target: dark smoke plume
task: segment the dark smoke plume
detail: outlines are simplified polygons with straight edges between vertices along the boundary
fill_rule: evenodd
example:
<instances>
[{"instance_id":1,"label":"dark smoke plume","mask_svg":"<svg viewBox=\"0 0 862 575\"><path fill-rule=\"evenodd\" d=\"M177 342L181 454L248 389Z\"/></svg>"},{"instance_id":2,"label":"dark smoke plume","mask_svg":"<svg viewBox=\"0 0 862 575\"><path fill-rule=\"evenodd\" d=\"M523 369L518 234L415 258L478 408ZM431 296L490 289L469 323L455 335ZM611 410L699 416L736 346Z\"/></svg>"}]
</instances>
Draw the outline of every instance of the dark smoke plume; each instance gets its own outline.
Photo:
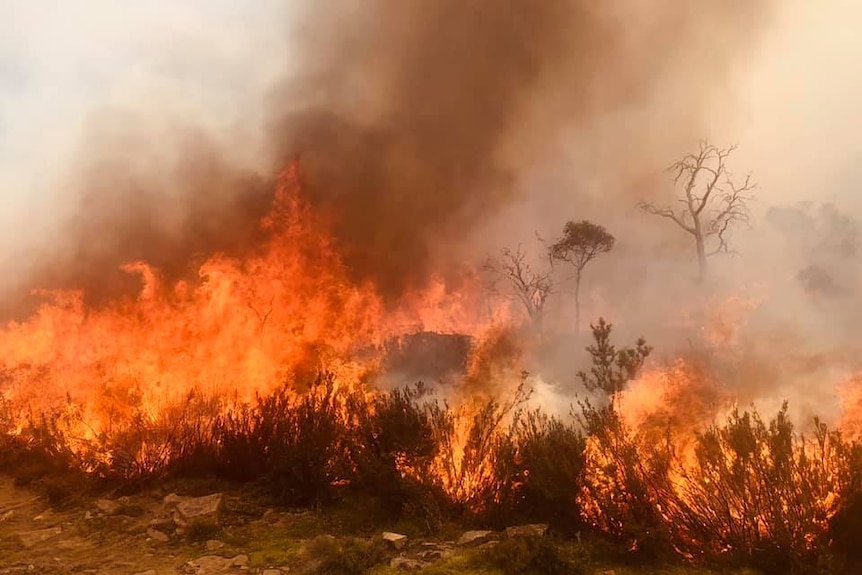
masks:
<instances>
[{"instance_id":1,"label":"dark smoke plume","mask_svg":"<svg viewBox=\"0 0 862 575\"><path fill-rule=\"evenodd\" d=\"M283 110L272 136L280 160L300 153L313 200L332 207L340 216L338 234L352 267L360 276L373 278L388 294L394 294L432 269L440 272L438 246L450 247L514 194L513 180L524 166L502 153L530 131L525 122L536 102L556 100L552 130L581 129L583 124L620 107L641 104L660 84L658 78L669 69L690 74L690 84L669 96L683 95L684 110L676 110L686 133L693 127L706 94L716 92L742 36L749 36L766 2L730 2L706 9L673 2L644 3L577 0L419 0L403 3L381 0L361 3L361 9L349 2L319 4L302 18L302 33L295 49L301 61L299 76L286 82L275 98ZM552 140L558 133L531 135ZM689 56L705 60L689 62Z\"/></svg>"}]
</instances>

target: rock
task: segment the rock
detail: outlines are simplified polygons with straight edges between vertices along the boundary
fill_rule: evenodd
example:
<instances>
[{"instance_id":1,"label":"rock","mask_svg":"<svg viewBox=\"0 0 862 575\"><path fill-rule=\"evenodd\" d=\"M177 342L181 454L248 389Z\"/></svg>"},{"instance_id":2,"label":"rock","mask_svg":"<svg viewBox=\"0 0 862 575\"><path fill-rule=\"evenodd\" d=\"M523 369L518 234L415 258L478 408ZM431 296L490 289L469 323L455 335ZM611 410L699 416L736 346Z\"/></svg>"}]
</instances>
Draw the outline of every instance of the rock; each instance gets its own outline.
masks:
<instances>
[{"instance_id":1,"label":"rock","mask_svg":"<svg viewBox=\"0 0 862 575\"><path fill-rule=\"evenodd\" d=\"M216 540L206 540L206 547L208 551L214 551L220 549L224 547L224 543L220 541Z\"/></svg>"},{"instance_id":2,"label":"rock","mask_svg":"<svg viewBox=\"0 0 862 575\"><path fill-rule=\"evenodd\" d=\"M457 543L458 546L477 546L492 540L495 536L494 532L485 530L472 530L464 533L459 539Z\"/></svg>"},{"instance_id":3,"label":"rock","mask_svg":"<svg viewBox=\"0 0 862 575\"><path fill-rule=\"evenodd\" d=\"M423 561L430 562L441 560L451 557L454 553L452 547L447 545L442 545L434 543L423 543L423 550L418 553L417 557Z\"/></svg>"},{"instance_id":4,"label":"rock","mask_svg":"<svg viewBox=\"0 0 862 575\"><path fill-rule=\"evenodd\" d=\"M0 523L12 520L14 518L15 514L14 510L10 510L0 515Z\"/></svg>"},{"instance_id":5,"label":"rock","mask_svg":"<svg viewBox=\"0 0 862 575\"><path fill-rule=\"evenodd\" d=\"M247 555L241 554L232 559L230 565L237 568L244 569L248 568L249 558Z\"/></svg>"},{"instance_id":6,"label":"rock","mask_svg":"<svg viewBox=\"0 0 862 575\"><path fill-rule=\"evenodd\" d=\"M165 531L170 529L174 527L174 523L172 519L165 517L155 518L149 522L149 527Z\"/></svg>"},{"instance_id":7,"label":"rock","mask_svg":"<svg viewBox=\"0 0 862 575\"><path fill-rule=\"evenodd\" d=\"M261 575L281 575L282 573L283 572L279 569L272 568L268 569L264 569L261 573Z\"/></svg>"},{"instance_id":8,"label":"rock","mask_svg":"<svg viewBox=\"0 0 862 575\"><path fill-rule=\"evenodd\" d=\"M406 546L408 538L404 535L396 533L390 532L385 532L382 534L382 538L388 545L388 546L396 550L401 550Z\"/></svg>"},{"instance_id":9,"label":"rock","mask_svg":"<svg viewBox=\"0 0 862 575\"><path fill-rule=\"evenodd\" d=\"M100 499L95 502L96 507L102 514L110 516L115 515L119 512L120 508L119 504L113 501L106 499Z\"/></svg>"},{"instance_id":10,"label":"rock","mask_svg":"<svg viewBox=\"0 0 862 575\"><path fill-rule=\"evenodd\" d=\"M498 545L498 541L494 540L490 541L488 541L479 545L478 545L477 549L482 550L487 550L492 548Z\"/></svg>"},{"instance_id":11,"label":"rock","mask_svg":"<svg viewBox=\"0 0 862 575\"><path fill-rule=\"evenodd\" d=\"M53 510L49 509L46 510L46 511L34 517L33 519L37 521L43 521L51 518L55 515L54 514Z\"/></svg>"},{"instance_id":12,"label":"rock","mask_svg":"<svg viewBox=\"0 0 862 575\"><path fill-rule=\"evenodd\" d=\"M18 533L19 540L24 547L29 549L41 542L45 541L62 533L62 529L58 527L43 529Z\"/></svg>"},{"instance_id":13,"label":"rock","mask_svg":"<svg viewBox=\"0 0 862 575\"><path fill-rule=\"evenodd\" d=\"M184 497L180 496L175 493L171 493L163 497L163 502L165 505L174 506L176 505L185 499Z\"/></svg>"},{"instance_id":14,"label":"rock","mask_svg":"<svg viewBox=\"0 0 862 575\"><path fill-rule=\"evenodd\" d=\"M163 532L152 528L148 528L146 532L148 537L156 541L164 543L169 541L169 536Z\"/></svg>"},{"instance_id":15,"label":"rock","mask_svg":"<svg viewBox=\"0 0 862 575\"><path fill-rule=\"evenodd\" d=\"M187 498L181 501L177 504L176 509L178 516L181 521L177 524L187 523L201 523L218 524L219 520L219 516L224 500L223 494L218 493L202 497Z\"/></svg>"},{"instance_id":16,"label":"rock","mask_svg":"<svg viewBox=\"0 0 862 575\"><path fill-rule=\"evenodd\" d=\"M529 524L527 525L513 526L505 529L505 534L507 538L522 537L543 537L546 533L548 529L548 524Z\"/></svg>"},{"instance_id":17,"label":"rock","mask_svg":"<svg viewBox=\"0 0 862 575\"><path fill-rule=\"evenodd\" d=\"M403 557L396 557L391 560L389 568L407 571L416 571L420 570L427 565L427 564L420 560Z\"/></svg>"}]
</instances>

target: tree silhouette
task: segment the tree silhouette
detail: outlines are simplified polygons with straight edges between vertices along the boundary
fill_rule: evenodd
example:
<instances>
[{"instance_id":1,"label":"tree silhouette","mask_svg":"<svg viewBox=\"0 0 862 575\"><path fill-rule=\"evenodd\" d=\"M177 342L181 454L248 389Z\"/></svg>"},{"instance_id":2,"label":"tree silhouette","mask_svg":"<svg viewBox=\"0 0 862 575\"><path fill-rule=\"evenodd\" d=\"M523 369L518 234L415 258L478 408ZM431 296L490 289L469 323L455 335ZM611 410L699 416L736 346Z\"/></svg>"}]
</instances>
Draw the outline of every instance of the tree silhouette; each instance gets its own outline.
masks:
<instances>
[{"instance_id":1,"label":"tree silhouette","mask_svg":"<svg viewBox=\"0 0 862 575\"><path fill-rule=\"evenodd\" d=\"M569 221L565 224L562 237L549 247L548 253L552 263L556 261L569 262L575 269L575 282L576 330L580 329L580 290L583 272L586 266L594 259L600 255L612 251L616 239L602 226L585 220L578 222Z\"/></svg>"},{"instance_id":2,"label":"tree silhouette","mask_svg":"<svg viewBox=\"0 0 862 575\"><path fill-rule=\"evenodd\" d=\"M646 202L639 202L639 207L650 214L669 219L694 238L698 261L699 279L703 280L707 274L708 258L716 254L730 252L727 234L735 224L749 222L747 204L756 185L748 174L740 184L734 181L727 167L727 160L735 150L735 146L723 149L710 144L706 141L701 141L697 152L687 154L668 169L674 176L674 185L682 187L682 194L676 199L681 208L662 207Z\"/></svg>"}]
</instances>

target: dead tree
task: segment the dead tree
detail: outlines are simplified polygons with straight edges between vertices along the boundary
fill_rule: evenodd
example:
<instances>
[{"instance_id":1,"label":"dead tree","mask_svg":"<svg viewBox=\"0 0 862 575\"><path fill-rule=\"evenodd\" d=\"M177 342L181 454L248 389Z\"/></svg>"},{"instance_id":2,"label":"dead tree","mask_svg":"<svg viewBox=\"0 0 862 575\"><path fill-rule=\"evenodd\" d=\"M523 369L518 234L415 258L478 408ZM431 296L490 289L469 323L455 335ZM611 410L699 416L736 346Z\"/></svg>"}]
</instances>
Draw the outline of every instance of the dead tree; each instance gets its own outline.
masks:
<instances>
[{"instance_id":1,"label":"dead tree","mask_svg":"<svg viewBox=\"0 0 862 575\"><path fill-rule=\"evenodd\" d=\"M543 320L544 307L554 288L554 284L550 270L543 272L534 271L532 267L527 261L526 251L519 245L515 251L503 247L500 259L488 258L483 268L492 274L496 280L503 280L508 284L513 295L520 301L533 324L541 331Z\"/></svg>"},{"instance_id":2,"label":"dead tree","mask_svg":"<svg viewBox=\"0 0 862 575\"><path fill-rule=\"evenodd\" d=\"M552 263L558 261L567 262L573 266L575 274L575 321L576 331L579 331L580 321L580 290L583 272L586 266L594 259L600 255L612 251L616 239L602 226L585 220L580 222L569 221L565 224L562 237L548 248L548 254Z\"/></svg>"},{"instance_id":3,"label":"dead tree","mask_svg":"<svg viewBox=\"0 0 862 575\"><path fill-rule=\"evenodd\" d=\"M668 219L694 238L698 261L699 279L703 280L707 274L708 258L717 254L731 252L728 241L728 233L736 224L746 224L749 220L748 203L756 186L749 173L740 184L735 182L727 167L727 160L735 150L735 146L723 149L702 141L697 152L687 154L667 169L674 175L674 184L682 190L677 200L679 207L662 207L646 202L639 202L639 207L648 213Z\"/></svg>"}]
</instances>

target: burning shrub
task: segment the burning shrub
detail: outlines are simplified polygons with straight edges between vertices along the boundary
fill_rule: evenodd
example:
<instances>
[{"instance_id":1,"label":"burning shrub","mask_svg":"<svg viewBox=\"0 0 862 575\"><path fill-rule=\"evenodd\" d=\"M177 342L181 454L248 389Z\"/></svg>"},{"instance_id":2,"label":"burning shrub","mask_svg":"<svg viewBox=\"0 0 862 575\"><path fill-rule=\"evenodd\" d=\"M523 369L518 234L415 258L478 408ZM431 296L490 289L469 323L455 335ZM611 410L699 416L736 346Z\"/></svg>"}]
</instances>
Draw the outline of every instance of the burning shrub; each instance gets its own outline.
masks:
<instances>
[{"instance_id":1,"label":"burning shrub","mask_svg":"<svg viewBox=\"0 0 862 575\"><path fill-rule=\"evenodd\" d=\"M860 446L849 444L818 421L812 438L796 434L788 418L786 404L768 424L756 413L734 411L723 425L711 427L697 437L693 464L685 468L679 509L668 518L677 528L680 547L692 554L703 553L714 556L726 555L749 562L769 573L811 572L828 552L830 520L858 486L862 469Z\"/></svg>"},{"instance_id":2,"label":"burning shrub","mask_svg":"<svg viewBox=\"0 0 862 575\"><path fill-rule=\"evenodd\" d=\"M510 483L512 495L511 512L519 521L547 522L560 531L573 533L581 526L580 509L577 500L577 493L584 467L585 438L573 423L566 423L537 411L527 413L518 423L513 432L514 446L513 453L518 471L518 480Z\"/></svg>"},{"instance_id":3,"label":"burning shrub","mask_svg":"<svg viewBox=\"0 0 862 575\"><path fill-rule=\"evenodd\" d=\"M389 516L395 518L406 512L423 517L430 525L439 523L441 493L433 488L433 482L429 481L434 460L440 448L435 438L432 416L433 407L424 401L430 391L421 383L412 387L397 389L376 396L369 405L363 397L354 396L348 404L348 409L354 421L350 446L351 458L354 465L353 486L376 497Z\"/></svg>"},{"instance_id":4,"label":"burning shrub","mask_svg":"<svg viewBox=\"0 0 862 575\"><path fill-rule=\"evenodd\" d=\"M588 391L599 391L601 404L596 405L588 400L581 401L581 422L588 435L585 450L585 469L578 500L588 523L644 555L654 558L671 550L669 536L664 520L661 506L662 494L672 493L670 478L671 449L669 441L644 443L625 423L619 414L617 401L626 384L636 377L652 349L641 338L634 348L617 349L610 341L612 326L601 319L592 328L595 343L587 348L592 360L591 373L579 372L579 377Z\"/></svg>"},{"instance_id":5,"label":"burning shrub","mask_svg":"<svg viewBox=\"0 0 862 575\"><path fill-rule=\"evenodd\" d=\"M330 497L333 482L346 476L345 427L342 411L346 401L345 392L336 389L334 378L330 375L322 375L308 391L300 395L285 385L268 396L260 398L254 408L244 407L227 413L218 420L214 434L218 450L218 471L226 477L244 481L261 480L284 502L295 505L305 505L320 502Z\"/></svg>"},{"instance_id":6,"label":"burning shrub","mask_svg":"<svg viewBox=\"0 0 862 575\"><path fill-rule=\"evenodd\" d=\"M476 512L481 511L498 502L498 498L512 478L512 468L505 466L507 460L505 453L510 441L506 436L507 420L517 421L520 407L530 396L524 385L527 373L522 373L521 383L508 401L501 402L494 398L476 402L473 406L464 406L458 411L436 404L431 407L432 421L439 450L435 468L434 478L445 492L453 505L461 512Z\"/></svg>"}]
</instances>

